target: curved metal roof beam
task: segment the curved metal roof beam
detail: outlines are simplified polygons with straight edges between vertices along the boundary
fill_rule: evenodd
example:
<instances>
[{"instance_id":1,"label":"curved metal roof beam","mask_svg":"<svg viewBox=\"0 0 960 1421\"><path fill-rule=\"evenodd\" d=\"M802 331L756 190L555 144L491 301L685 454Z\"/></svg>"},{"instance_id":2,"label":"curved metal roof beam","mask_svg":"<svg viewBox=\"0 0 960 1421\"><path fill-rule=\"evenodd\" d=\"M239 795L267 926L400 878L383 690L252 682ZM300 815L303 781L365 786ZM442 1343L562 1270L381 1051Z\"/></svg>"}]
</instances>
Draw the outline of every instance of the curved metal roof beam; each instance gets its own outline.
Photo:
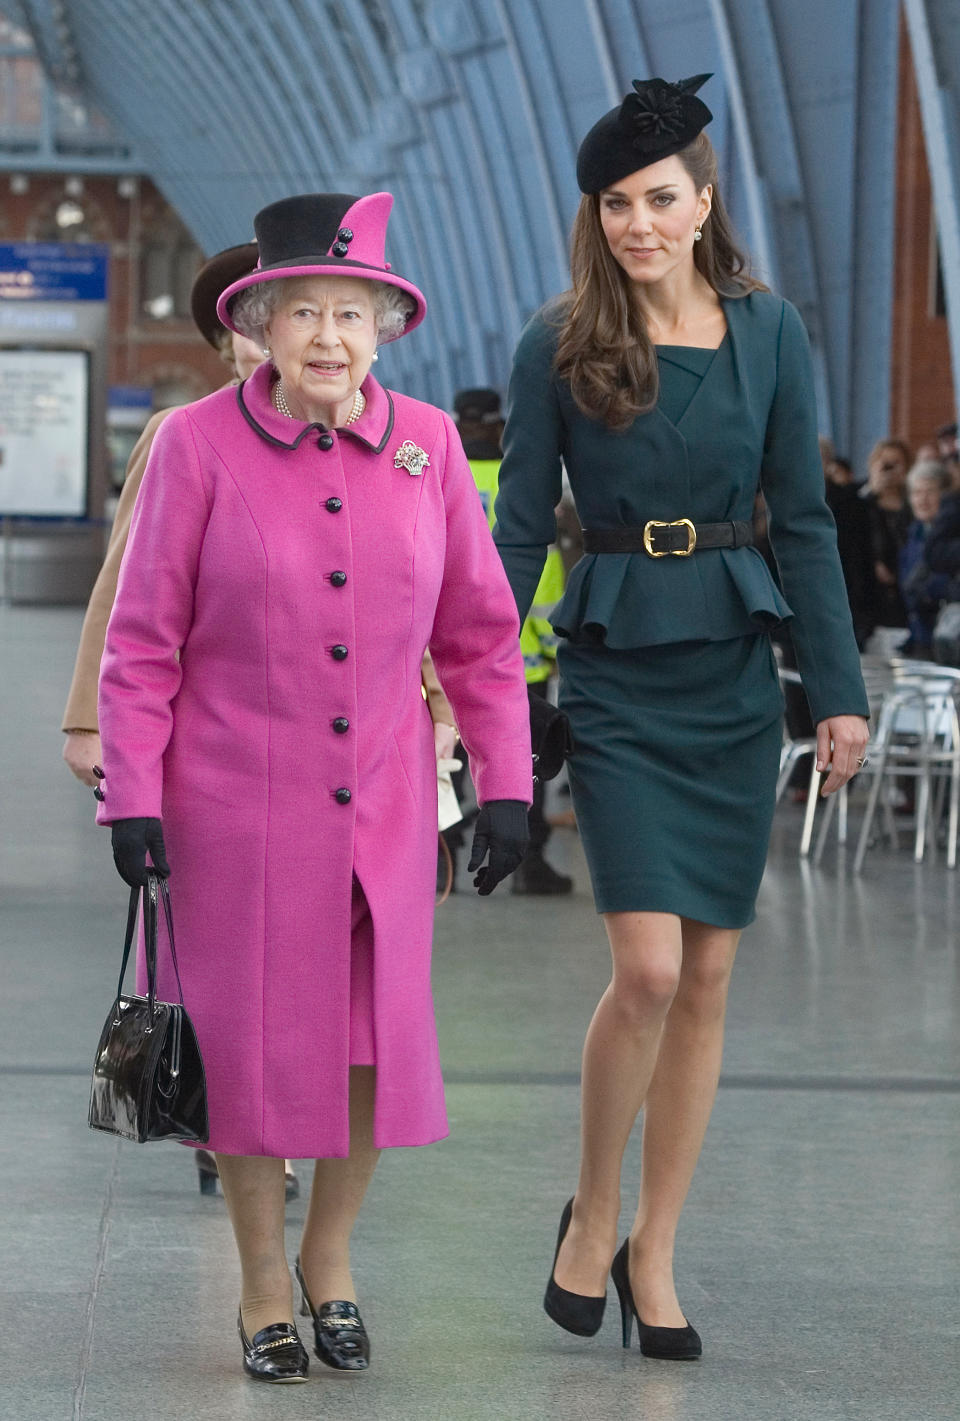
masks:
<instances>
[{"instance_id":1,"label":"curved metal roof beam","mask_svg":"<svg viewBox=\"0 0 960 1421\"><path fill-rule=\"evenodd\" d=\"M553 267L565 271L567 263L567 224L564 215L568 208L554 182L551 162L543 136L531 71L536 69L535 63L529 66L521 36L514 23L513 12L504 0L494 0L499 23L503 32L515 75L518 117L525 121L525 130L529 137L529 151L536 184L534 189L542 199L541 215L553 247Z\"/></svg>"},{"instance_id":2,"label":"curved metal roof beam","mask_svg":"<svg viewBox=\"0 0 960 1421\"><path fill-rule=\"evenodd\" d=\"M654 65L644 31L643 20L639 7L630 0L598 0L596 24L606 50L613 79L609 106L613 107L629 88L634 79L653 75Z\"/></svg>"},{"instance_id":3,"label":"curved metal roof beam","mask_svg":"<svg viewBox=\"0 0 960 1421\"><path fill-rule=\"evenodd\" d=\"M155 96L170 92L169 65L156 41L157 33L168 37L162 15L157 15L154 44L145 46L141 16L132 18L127 6L119 4L106 31L101 29L99 7L88 0L78 0L74 10L74 20L89 83L98 103L115 118L121 131L132 132L142 153L148 160L152 178L170 199L202 243L202 231L211 218L183 208L180 191L176 191L176 173L167 160L173 138L189 150L195 146L197 124L188 117L191 106L188 101L157 110ZM127 72L132 54L140 55L140 82L136 91L116 86L116 75ZM148 109L142 99L145 94L154 97L154 108Z\"/></svg>"},{"instance_id":4,"label":"curved metal roof beam","mask_svg":"<svg viewBox=\"0 0 960 1421\"><path fill-rule=\"evenodd\" d=\"M890 159L896 151L899 34L899 7L895 0L877 4L875 0L860 6L856 61L856 87L853 138L855 161L851 249L849 422L844 445L855 468L863 468L879 431L890 430L891 388L889 360L883 357L891 351L893 311L894 217L896 210L896 164Z\"/></svg>"},{"instance_id":5,"label":"curved metal roof beam","mask_svg":"<svg viewBox=\"0 0 960 1421\"><path fill-rule=\"evenodd\" d=\"M251 4L223 6L228 14L241 9L248 28L248 35L260 53L260 62L269 64L274 83L265 85L270 104L277 117L274 147L280 169L295 183L300 176L312 184L316 181L308 176L316 170L316 161L304 136L304 129L309 124L315 146L322 146L326 138L315 118L311 119L301 88L301 80L291 65L284 47L279 43L276 26L284 7L277 7L278 17L268 16L256 1Z\"/></svg>"},{"instance_id":6,"label":"curved metal roof beam","mask_svg":"<svg viewBox=\"0 0 960 1421\"><path fill-rule=\"evenodd\" d=\"M770 225L769 207L756 153L738 56L723 0L709 0L713 15L731 114L733 133L741 161L740 166L756 267L760 276L775 285L779 285L779 267Z\"/></svg>"},{"instance_id":7,"label":"curved metal roof beam","mask_svg":"<svg viewBox=\"0 0 960 1421\"><path fill-rule=\"evenodd\" d=\"M389 187L400 198L392 217L388 247L395 264L409 279L422 282L421 273L433 272L440 258L428 234L414 224L414 216L418 209L429 210L429 204L417 202L404 171L403 154L399 155L373 132L356 147L364 169L358 168L359 186L363 192L375 187ZM362 0L325 0L325 12L336 11L335 21L353 65L365 68L370 92L378 97L370 105L371 128L376 115L376 106L398 90L395 72ZM422 398L429 398L440 377L430 372L438 365L445 334L450 347L455 346L455 331L446 332L445 311L453 308L452 300L431 301L433 321L396 346L387 346L383 358L389 363L382 369L385 377L397 370L406 389ZM428 285L428 301L432 293Z\"/></svg>"},{"instance_id":8,"label":"curved metal roof beam","mask_svg":"<svg viewBox=\"0 0 960 1421\"><path fill-rule=\"evenodd\" d=\"M777 38L771 22L770 0L710 0L721 48L738 138L749 132L750 149L742 154L747 176L751 169L757 174L750 209L751 220L761 217L756 198L763 190L770 218L755 228L754 242L762 253L767 246L768 272L792 295L810 331L814 347L814 369L821 415L826 428L834 428L832 389L845 392L846 353L826 348L823 299L809 223L807 202ZM826 372L841 367L844 376L832 388Z\"/></svg>"},{"instance_id":9,"label":"curved metal roof beam","mask_svg":"<svg viewBox=\"0 0 960 1421\"><path fill-rule=\"evenodd\" d=\"M391 146L404 189L395 216L400 252L411 241L423 256L413 269L428 274L433 291L442 293L433 302L434 327L425 333L438 361L442 352L466 350L468 360L475 365L482 363L482 342L472 320L462 315L474 308L473 290L462 246L461 231L432 135L411 104L399 111L395 99L387 97L401 90L397 67L400 56L386 56L361 0L348 0L343 6L343 15L354 25L359 43L371 47L386 82L376 116L382 131L396 117L401 142ZM390 31L419 37L421 46L427 39L411 9L398 13L406 0L390 5L390 13L399 23ZM434 390L428 394L438 400L444 391ZM405 122L410 141L402 140ZM418 212L424 220L414 222Z\"/></svg>"},{"instance_id":10,"label":"curved metal roof beam","mask_svg":"<svg viewBox=\"0 0 960 1421\"><path fill-rule=\"evenodd\" d=\"M211 83L208 57L222 49L222 33L210 26L207 15L199 7L192 20L192 33L185 39L178 9L158 0L150 14L124 0L113 7L110 26L102 26L102 6L93 0L77 0L74 13L88 75L103 106L116 115L125 129L134 133L144 154L152 154L151 172L160 188L169 196L206 249L218 245L211 235L223 226L224 188L240 177L235 157L238 146L250 159L250 166L274 164L255 101L245 95L242 103L234 90ZM136 90L118 88L115 77L128 71L134 54L142 76ZM196 171L217 173L198 186L194 181ZM207 46L198 48L197 31Z\"/></svg>"},{"instance_id":11,"label":"curved metal roof beam","mask_svg":"<svg viewBox=\"0 0 960 1421\"><path fill-rule=\"evenodd\" d=\"M364 95L356 93L356 85L348 81L355 64L345 51L340 27L332 24L323 8L313 0L295 0L277 8L275 22L286 35L293 46L301 45L304 51L298 56L305 72L311 69L321 73L325 84L329 86L337 119L333 135L341 141L344 134L352 139L364 129L367 110ZM362 68L356 76L364 81L365 92L370 92L370 85ZM345 165L349 153L340 154L340 163Z\"/></svg>"},{"instance_id":12,"label":"curved metal roof beam","mask_svg":"<svg viewBox=\"0 0 960 1421\"><path fill-rule=\"evenodd\" d=\"M957 78L960 61L960 24L954 0L904 0L916 76L935 207L946 303L955 397L960 409L960 83Z\"/></svg>"}]
</instances>

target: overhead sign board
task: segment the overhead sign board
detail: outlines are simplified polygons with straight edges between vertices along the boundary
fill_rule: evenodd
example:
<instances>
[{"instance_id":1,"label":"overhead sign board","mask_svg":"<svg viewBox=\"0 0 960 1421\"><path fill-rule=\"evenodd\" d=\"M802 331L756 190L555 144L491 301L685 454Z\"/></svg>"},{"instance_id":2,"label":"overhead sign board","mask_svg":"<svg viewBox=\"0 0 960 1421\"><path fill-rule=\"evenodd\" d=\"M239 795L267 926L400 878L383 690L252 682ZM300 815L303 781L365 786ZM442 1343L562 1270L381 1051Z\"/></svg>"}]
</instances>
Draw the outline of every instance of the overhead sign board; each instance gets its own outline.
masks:
<instances>
[{"instance_id":1,"label":"overhead sign board","mask_svg":"<svg viewBox=\"0 0 960 1421\"><path fill-rule=\"evenodd\" d=\"M89 354L85 351L32 348L0 348L0 514L48 517L82 517L87 510L90 409Z\"/></svg>"},{"instance_id":2,"label":"overhead sign board","mask_svg":"<svg viewBox=\"0 0 960 1421\"><path fill-rule=\"evenodd\" d=\"M0 245L0 300L63 302L86 301L106 301L109 249L106 245L82 243L17 243Z\"/></svg>"}]
</instances>

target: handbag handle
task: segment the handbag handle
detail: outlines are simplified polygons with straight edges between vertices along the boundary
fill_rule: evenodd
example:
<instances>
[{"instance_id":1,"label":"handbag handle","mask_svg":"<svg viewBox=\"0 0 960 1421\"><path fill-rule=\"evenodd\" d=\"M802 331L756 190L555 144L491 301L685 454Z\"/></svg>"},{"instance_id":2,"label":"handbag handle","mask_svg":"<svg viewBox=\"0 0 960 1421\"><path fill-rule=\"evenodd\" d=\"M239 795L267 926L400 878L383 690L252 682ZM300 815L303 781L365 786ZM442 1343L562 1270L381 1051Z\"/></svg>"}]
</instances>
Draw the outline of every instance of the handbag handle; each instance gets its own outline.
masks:
<instances>
[{"instance_id":1,"label":"handbag handle","mask_svg":"<svg viewBox=\"0 0 960 1421\"><path fill-rule=\"evenodd\" d=\"M147 979L147 996L151 1023L153 1022L156 993L158 930L158 900L162 902L180 1003L184 1004L175 945L171 902L167 882L154 869L147 869L148 879L142 890L143 902L145 955ZM123 953L118 983L117 1002L121 999L124 978L136 929L141 893L141 887L132 886L130 895Z\"/></svg>"}]
</instances>

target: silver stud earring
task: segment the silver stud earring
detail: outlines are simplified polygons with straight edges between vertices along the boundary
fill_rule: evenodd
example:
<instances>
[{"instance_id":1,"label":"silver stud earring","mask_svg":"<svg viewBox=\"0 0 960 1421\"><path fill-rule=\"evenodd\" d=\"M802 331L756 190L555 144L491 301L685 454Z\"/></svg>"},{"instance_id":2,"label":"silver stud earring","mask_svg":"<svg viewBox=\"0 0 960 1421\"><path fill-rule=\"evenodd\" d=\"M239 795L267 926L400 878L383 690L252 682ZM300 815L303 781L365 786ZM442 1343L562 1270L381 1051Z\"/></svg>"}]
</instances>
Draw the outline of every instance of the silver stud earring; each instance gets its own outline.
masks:
<instances>
[{"instance_id":1,"label":"silver stud earring","mask_svg":"<svg viewBox=\"0 0 960 1421\"><path fill-rule=\"evenodd\" d=\"M702 240L702 232L701 227L699 224L696 228L694 235L694 240L698 241Z\"/></svg>"}]
</instances>

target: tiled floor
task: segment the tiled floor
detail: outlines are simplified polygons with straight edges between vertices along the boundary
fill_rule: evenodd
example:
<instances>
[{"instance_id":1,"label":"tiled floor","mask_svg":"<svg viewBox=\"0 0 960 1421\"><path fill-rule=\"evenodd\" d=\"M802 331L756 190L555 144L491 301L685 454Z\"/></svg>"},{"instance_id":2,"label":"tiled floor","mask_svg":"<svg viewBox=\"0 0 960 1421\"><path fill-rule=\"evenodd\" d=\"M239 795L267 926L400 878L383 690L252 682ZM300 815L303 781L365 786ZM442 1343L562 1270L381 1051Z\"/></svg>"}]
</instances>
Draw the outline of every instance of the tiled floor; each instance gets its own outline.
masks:
<instances>
[{"instance_id":1,"label":"tiled floor","mask_svg":"<svg viewBox=\"0 0 960 1421\"><path fill-rule=\"evenodd\" d=\"M0 608L0 972L0 1101L2 1105L0 1268L0 1417L5 1421L186 1421L339 1415L379 1421L484 1421L488 1418L588 1421L916 1421L960 1415L960 1063L957 875L878 849L857 883L835 861L822 871L802 871L796 856L800 810L782 806L756 924L746 933L734 980L724 1081L683 1226L678 1271L681 1299L705 1339L705 1358L693 1366L651 1362L620 1350L614 1293L601 1335L583 1342L556 1330L539 1309L560 1207L572 1189L577 1145L577 1069L583 1030L604 979L606 954L574 834L558 832L549 853L578 879L572 901L457 895L438 914L435 981L453 1135L438 1147L390 1154L382 1163L359 1224L354 1261L375 1362L363 1377L340 1377L317 1365L303 1388L259 1388L242 1377L234 1328L238 1275L222 1199L200 1197L188 1152L176 1146L120 1146L85 1129L89 1066L117 969L125 893L112 868L106 835L92 826L93 802L59 763L58 719L80 620L74 611ZM639 1164L634 1143L627 1163L624 1226ZM291 1257L305 1205L289 1206Z\"/></svg>"}]
</instances>

